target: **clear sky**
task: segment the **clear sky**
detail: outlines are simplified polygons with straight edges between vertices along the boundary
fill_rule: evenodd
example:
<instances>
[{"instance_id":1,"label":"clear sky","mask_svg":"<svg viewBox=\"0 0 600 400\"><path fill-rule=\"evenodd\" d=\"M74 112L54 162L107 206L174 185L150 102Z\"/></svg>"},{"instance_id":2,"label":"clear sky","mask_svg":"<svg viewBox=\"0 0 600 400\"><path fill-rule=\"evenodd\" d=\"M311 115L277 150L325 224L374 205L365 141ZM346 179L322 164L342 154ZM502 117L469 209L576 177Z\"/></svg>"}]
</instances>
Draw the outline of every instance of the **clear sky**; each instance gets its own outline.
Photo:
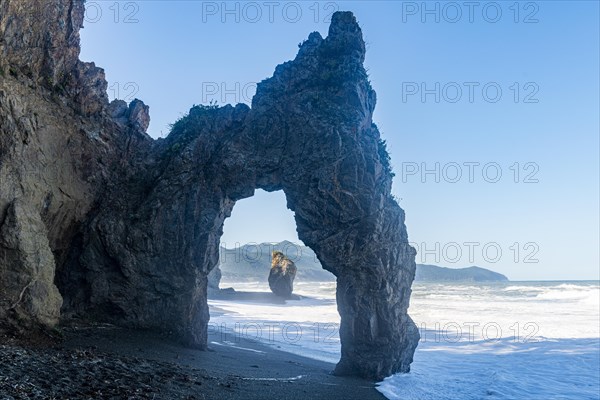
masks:
<instances>
[{"instance_id":1,"label":"clear sky","mask_svg":"<svg viewBox=\"0 0 600 400\"><path fill-rule=\"evenodd\" d=\"M141 99L150 106L151 124L148 132L154 137L166 136L170 124L194 104L250 102L256 83L272 75L276 65L293 58L300 43L314 30L326 37L330 12L337 10L352 10L360 22L367 45L366 67L378 96L375 120L388 143L396 176L393 190L406 212L409 238L419 252L417 262L457 267L480 265L505 274L514 280L559 279L600 279L599 240L599 35L599 10L598 1L478 2L367 1L333 2L87 1L81 58L106 68L110 98ZM259 192L253 197L239 202L225 225L225 244L297 239L292 213L286 209L284 194Z\"/></svg>"}]
</instances>

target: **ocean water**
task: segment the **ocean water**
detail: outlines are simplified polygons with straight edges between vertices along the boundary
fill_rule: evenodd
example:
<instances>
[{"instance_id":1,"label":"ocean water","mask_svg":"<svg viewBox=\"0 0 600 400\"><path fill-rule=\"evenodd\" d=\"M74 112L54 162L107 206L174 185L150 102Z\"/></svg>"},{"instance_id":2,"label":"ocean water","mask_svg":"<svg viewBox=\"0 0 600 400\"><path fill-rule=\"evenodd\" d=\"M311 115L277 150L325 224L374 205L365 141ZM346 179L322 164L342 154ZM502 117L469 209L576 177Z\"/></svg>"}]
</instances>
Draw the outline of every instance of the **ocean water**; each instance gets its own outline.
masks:
<instances>
[{"instance_id":1,"label":"ocean water","mask_svg":"<svg viewBox=\"0 0 600 400\"><path fill-rule=\"evenodd\" d=\"M409 313L419 328L422 335L410 373L393 375L378 384L378 390L390 399L420 400L449 399L600 399L600 283L595 281L563 282L512 282L477 284L444 284L424 283L414 284ZM340 318L336 307L334 282L295 282L295 293L302 295L303 299L280 304L218 300L210 300L211 314L210 329L230 345L242 348L245 340L259 340L282 350L333 363L339 361L340 347L338 331ZM237 291L270 292L266 282L224 282L221 287L234 287Z\"/></svg>"}]
</instances>

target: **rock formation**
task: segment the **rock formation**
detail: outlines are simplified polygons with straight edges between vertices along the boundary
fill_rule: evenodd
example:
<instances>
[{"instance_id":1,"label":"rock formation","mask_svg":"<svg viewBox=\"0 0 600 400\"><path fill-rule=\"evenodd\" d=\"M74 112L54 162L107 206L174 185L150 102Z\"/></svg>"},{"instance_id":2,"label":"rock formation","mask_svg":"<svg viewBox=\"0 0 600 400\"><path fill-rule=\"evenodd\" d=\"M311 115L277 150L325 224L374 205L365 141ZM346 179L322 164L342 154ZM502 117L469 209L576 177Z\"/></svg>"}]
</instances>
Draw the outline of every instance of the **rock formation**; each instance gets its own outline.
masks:
<instances>
[{"instance_id":1,"label":"rock formation","mask_svg":"<svg viewBox=\"0 0 600 400\"><path fill-rule=\"evenodd\" d=\"M219 265L209 273L209 286L211 277L217 286L221 277L228 281L236 282L251 281L259 281L269 275L273 251L280 251L295 263L297 268L296 279L306 282L312 282L335 281L335 276L322 267L313 251L308 247L287 241L276 243L271 242L256 244L248 244L229 249L221 245L220 252ZM217 267L219 271L213 275Z\"/></svg>"},{"instance_id":2,"label":"rock formation","mask_svg":"<svg viewBox=\"0 0 600 400\"><path fill-rule=\"evenodd\" d=\"M207 284L209 291L219 291L221 287L219 287L222 276L222 272L218 265L212 269L209 273L207 279Z\"/></svg>"},{"instance_id":3,"label":"rock formation","mask_svg":"<svg viewBox=\"0 0 600 400\"><path fill-rule=\"evenodd\" d=\"M293 283L296 276L297 269L294 263L281 252L273 250L272 257L271 267L268 279L269 286L271 290L275 295L286 298L290 298L293 292Z\"/></svg>"},{"instance_id":4,"label":"rock formation","mask_svg":"<svg viewBox=\"0 0 600 400\"><path fill-rule=\"evenodd\" d=\"M299 238L314 251L325 269L336 275L342 357L334 372L378 379L393 373L408 371L419 335L407 312L415 268L415 251L408 244L403 212L391 195L392 174L385 146L372 119L376 99L363 66L365 46L359 26L351 12L334 13L327 39L315 32L301 45L295 59L277 66L272 77L259 83L251 108L245 105L217 107L195 106L175 124L167 139L153 140L144 132L148 125L148 109L141 101L108 103L103 71L92 63L78 61L79 31L83 22L83 0L0 0L0 324L11 329L55 325L62 297L61 318L78 316L130 326L173 331L182 341L202 349L207 347L207 274L217 265L223 224L237 200L252 196L255 189L283 190L295 217Z\"/></svg>"}]
</instances>

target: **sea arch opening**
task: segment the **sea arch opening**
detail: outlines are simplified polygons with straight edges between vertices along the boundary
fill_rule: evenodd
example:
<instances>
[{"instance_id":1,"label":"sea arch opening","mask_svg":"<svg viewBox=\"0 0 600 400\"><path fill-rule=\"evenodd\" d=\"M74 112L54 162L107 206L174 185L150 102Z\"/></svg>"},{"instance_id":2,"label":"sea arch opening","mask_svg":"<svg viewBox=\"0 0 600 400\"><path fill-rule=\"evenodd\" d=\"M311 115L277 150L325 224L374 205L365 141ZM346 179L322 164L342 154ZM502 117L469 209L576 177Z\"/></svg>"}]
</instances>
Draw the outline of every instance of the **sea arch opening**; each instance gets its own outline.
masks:
<instances>
[{"instance_id":1,"label":"sea arch opening","mask_svg":"<svg viewBox=\"0 0 600 400\"><path fill-rule=\"evenodd\" d=\"M225 220L219 251L219 262L209 275L208 305L211 318L208 327L208 346L234 346L249 349L258 343L303 356L335 364L340 360L340 343L339 334L340 318L336 302L336 277L322 267L315 253L298 238L293 212L286 207L286 199L283 191L268 192L258 188L253 196L237 201L230 217ZM291 297L285 298L274 294L270 289L268 280L273 252L280 252L297 266L297 271L293 284L294 289Z\"/></svg>"}]
</instances>

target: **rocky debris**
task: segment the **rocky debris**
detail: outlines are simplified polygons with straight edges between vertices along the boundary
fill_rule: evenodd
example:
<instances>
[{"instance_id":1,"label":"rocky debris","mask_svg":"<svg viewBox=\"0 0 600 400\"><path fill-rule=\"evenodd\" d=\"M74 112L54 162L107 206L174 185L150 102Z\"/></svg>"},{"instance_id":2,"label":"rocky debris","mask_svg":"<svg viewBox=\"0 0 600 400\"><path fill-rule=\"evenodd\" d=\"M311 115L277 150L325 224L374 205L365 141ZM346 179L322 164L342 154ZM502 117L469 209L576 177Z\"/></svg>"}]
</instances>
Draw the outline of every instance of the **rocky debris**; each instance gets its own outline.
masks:
<instances>
[{"instance_id":1,"label":"rocky debris","mask_svg":"<svg viewBox=\"0 0 600 400\"><path fill-rule=\"evenodd\" d=\"M281 252L273 250L272 257L271 267L268 279L270 289L275 295L286 298L290 298L293 292L293 284L297 271L295 264Z\"/></svg>"},{"instance_id":2,"label":"rocky debris","mask_svg":"<svg viewBox=\"0 0 600 400\"><path fill-rule=\"evenodd\" d=\"M34 341L18 341L0 335L0 399L38 400L63 399L77 400L114 399L202 399L229 400L240 399L257 400L285 398L304 400L317 398L372 399L385 399L373 386L359 379L333 377L328 372L326 363L279 351L257 342L244 340L243 348L227 345L228 340L214 330L210 338L223 346L212 346L213 351L201 352L186 348L171 340L168 334L146 330L137 330L81 321L71 321L67 326L61 326L55 333L61 337L49 341L47 336ZM269 353L266 357L247 351L248 347Z\"/></svg>"},{"instance_id":3,"label":"rocky debris","mask_svg":"<svg viewBox=\"0 0 600 400\"><path fill-rule=\"evenodd\" d=\"M386 147L372 118L376 97L364 68L365 46L356 18L349 12L334 13L327 38L313 32L301 46L295 59L277 66L272 77L259 83L251 106L195 106L175 124L167 139L154 141L144 133L149 123L148 108L136 100L125 109L123 102L107 103L102 69L79 62L79 30L83 20L83 0L33 1L0 0L0 217L0 323L22 328L32 323L53 327L59 300L54 281L63 298L61 317L82 316L126 326L172 331L187 345L206 350L209 315L207 306L208 274L218 263L220 236L236 201L251 196L257 188L285 191L288 208L294 211L299 238L313 250L324 268L336 275L342 356L335 373L379 379L396 372L408 372L419 336L407 312L415 269L415 252L408 243L403 211L391 196L392 173Z\"/></svg>"},{"instance_id":4,"label":"rocky debris","mask_svg":"<svg viewBox=\"0 0 600 400\"><path fill-rule=\"evenodd\" d=\"M187 368L170 363L131 357L120 356L99 352L92 349L65 350L58 348L27 348L11 345L0 345L0 398L24 400L31 399L204 399L207 391L214 395L215 389L210 388L223 383L209 375L206 371Z\"/></svg>"}]
</instances>

